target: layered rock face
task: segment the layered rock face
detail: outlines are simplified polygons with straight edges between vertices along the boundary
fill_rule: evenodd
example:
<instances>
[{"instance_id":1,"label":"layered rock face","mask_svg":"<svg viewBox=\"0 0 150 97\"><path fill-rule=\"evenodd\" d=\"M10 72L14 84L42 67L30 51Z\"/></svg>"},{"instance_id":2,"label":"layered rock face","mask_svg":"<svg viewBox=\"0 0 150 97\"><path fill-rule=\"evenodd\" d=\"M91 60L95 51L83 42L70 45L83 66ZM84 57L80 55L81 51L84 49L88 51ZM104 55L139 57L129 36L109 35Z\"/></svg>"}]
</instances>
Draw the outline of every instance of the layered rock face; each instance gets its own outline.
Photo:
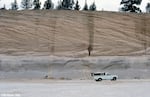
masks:
<instances>
[{"instance_id":1,"label":"layered rock face","mask_svg":"<svg viewBox=\"0 0 150 97\"><path fill-rule=\"evenodd\" d=\"M149 51L150 41L150 16L147 14L138 14L124 13L102 12L95 12L61 11L0 11L0 54L11 55L49 55L60 56L79 57L83 57L88 56L88 47L92 48L91 51L91 56L109 56L116 55L114 56L120 55L124 56L129 55L142 55L149 54L150 50Z\"/></svg>"},{"instance_id":2,"label":"layered rock face","mask_svg":"<svg viewBox=\"0 0 150 97\"><path fill-rule=\"evenodd\" d=\"M91 79L90 74L92 72L108 72L116 74L121 78L149 78L150 72L150 56L149 58L150 50L149 48L150 44L150 15L148 14L117 13L111 12L93 12L71 11L51 11L0 11L0 79L15 78L43 78L47 75L52 79ZM89 57L89 51L91 49L91 56Z\"/></svg>"}]
</instances>

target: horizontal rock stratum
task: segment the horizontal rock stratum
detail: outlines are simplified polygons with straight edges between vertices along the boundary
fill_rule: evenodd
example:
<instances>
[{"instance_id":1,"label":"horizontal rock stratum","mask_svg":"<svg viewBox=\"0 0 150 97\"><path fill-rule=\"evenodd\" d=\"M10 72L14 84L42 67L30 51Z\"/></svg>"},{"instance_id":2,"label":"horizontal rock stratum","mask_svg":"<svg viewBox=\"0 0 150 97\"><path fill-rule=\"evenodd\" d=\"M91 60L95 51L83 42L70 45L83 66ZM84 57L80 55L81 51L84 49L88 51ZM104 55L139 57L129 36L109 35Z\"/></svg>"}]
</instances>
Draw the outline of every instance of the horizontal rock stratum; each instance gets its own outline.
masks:
<instances>
[{"instance_id":1,"label":"horizontal rock stratum","mask_svg":"<svg viewBox=\"0 0 150 97\"><path fill-rule=\"evenodd\" d=\"M124 56L133 55L141 55L150 54L150 48L149 50L150 42L150 15L148 14L121 13L109 12L101 12L69 11L64 11L43 10L39 11L0 11L0 54L10 55L40 55L45 56L49 55L60 56L83 57L88 56L88 50L89 46L92 47L91 56L110 56L114 55L116 56L120 55Z\"/></svg>"}]
</instances>

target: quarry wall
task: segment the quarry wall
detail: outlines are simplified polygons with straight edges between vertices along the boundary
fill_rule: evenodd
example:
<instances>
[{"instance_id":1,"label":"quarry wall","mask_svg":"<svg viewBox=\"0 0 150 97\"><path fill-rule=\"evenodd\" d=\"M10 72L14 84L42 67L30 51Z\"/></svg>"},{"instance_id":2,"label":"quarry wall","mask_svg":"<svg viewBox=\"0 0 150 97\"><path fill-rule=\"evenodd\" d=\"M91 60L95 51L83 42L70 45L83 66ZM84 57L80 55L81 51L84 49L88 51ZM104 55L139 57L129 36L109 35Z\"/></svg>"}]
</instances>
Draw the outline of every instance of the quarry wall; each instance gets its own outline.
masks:
<instances>
[{"instance_id":1,"label":"quarry wall","mask_svg":"<svg viewBox=\"0 0 150 97\"><path fill-rule=\"evenodd\" d=\"M149 47L150 45L150 15L148 14L119 13L111 12L97 12L63 11L0 11L0 79L8 79L27 78L32 79L39 78L43 79L47 74L50 79L91 79L90 73L95 72L108 72L119 75L119 78L132 78L136 79L145 78L150 78L150 59L149 55L150 51ZM89 50L90 52L90 58L89 55Z\"/></svg>"}]
</instances>

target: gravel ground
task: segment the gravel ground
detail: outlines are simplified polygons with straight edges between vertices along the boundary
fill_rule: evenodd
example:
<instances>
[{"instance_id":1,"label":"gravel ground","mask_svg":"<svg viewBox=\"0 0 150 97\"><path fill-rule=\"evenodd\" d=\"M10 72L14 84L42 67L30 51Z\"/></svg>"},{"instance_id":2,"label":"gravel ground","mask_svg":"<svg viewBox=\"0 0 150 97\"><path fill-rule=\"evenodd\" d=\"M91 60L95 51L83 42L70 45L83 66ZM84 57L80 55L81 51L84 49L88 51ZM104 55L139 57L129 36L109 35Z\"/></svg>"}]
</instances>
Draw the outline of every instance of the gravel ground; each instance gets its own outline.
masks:
<instances>
[{"instance_id":1,"label":"gravel ground","mask_svg":"<svg viewBox=\"0 0 150 97\"><path fill-rule=\"evenodd\" d=\"M0 97L94 97L92 96L97 97L149 97L150 84L150 80L124 80L112 81L108 81L96 82L92 80L49 80L22 80L18 81L14 80L1 80L0 83Z\"/></svg>"}]
</instances>

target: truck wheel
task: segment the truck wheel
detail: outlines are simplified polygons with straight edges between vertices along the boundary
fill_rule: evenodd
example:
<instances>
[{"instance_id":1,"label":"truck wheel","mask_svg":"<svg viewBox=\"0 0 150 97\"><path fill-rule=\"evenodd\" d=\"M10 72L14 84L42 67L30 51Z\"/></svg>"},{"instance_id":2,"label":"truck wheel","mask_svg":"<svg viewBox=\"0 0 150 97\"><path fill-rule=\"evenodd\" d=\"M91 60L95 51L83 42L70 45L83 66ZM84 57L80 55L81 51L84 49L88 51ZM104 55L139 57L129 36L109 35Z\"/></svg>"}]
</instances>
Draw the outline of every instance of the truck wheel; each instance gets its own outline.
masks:
<instances>
[{"instance_id":1,"label":"truck wheel","mask_svg":"<svg viewBox=\"0 0 150 97\"><path fill-rule=\"evenodd\" d=\"M98 79L94 81L100 81Z\"/></svg>"},{"instance_id":2,"label":"truck wheel","mask_svg":"<svg viewBox=\"0 0 150 97\"><path fill-rule=\"evenodd\" d=\"M99 78L98 81L102 81L102 78Z\"/></svg>"},{"instance_id":3,"label":"truck wheel","mask_svg":"<svg viewBox=\"0 0 150 97\"><path fill-rule=\"evenodd\" d=\"M118 79L115 77L114 76L112 80L115 81Z\"/></svg>"}]
</instances>

